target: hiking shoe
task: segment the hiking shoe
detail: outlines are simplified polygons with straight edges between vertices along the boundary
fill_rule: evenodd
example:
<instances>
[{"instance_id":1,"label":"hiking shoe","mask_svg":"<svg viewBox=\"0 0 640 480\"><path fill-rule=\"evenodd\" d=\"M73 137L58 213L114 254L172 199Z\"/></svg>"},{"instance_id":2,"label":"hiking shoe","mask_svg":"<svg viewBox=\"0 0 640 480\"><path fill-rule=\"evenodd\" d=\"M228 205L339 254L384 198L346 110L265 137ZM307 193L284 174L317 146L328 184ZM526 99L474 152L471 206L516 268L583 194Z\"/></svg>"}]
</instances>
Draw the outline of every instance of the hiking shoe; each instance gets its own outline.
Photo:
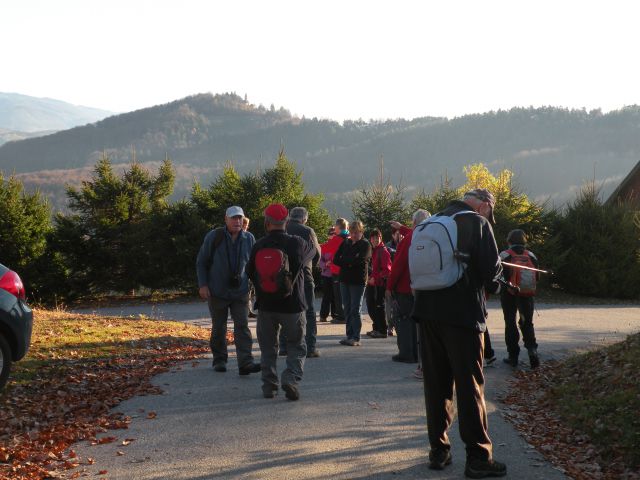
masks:
<instances>
[{"instance_id":1,"label":"hiking shoe","mask_svg":"<svg viewBox=\"0 0 640 480\"><path fill-rule=\"evenodd\" d=\"M351 346L360 346L360 342L358 340L354 339L348 339L344 345Z\"/></svg>"},{"instance_id":2,"label":"hiking shoe","mask_svg":"<svg viewBox=\"0 0 640 480\"><path fill-rule=\"evenodd\" d=\"M509 365L512 367L517 367L518 365L518 357L514 357L510 356L508 357L503 359L503 361L504 363Z\"/></svg>"},{"instance_id":3,"label":"hiking shoe","mask_svg":"<svg viewBox=\"0 0 640 480\"><path fill-rule=\"evenodd\" d=\"M250 364L243 366L239 368L239 375L248 375L252 373L257 373L261 371L261 365L257 363L250 363Z\"/></svg>"},{"instance_id":4,"label":"hiking shoe","mask_svg":"<svg viewBox=\"0 0 640 480\"><path fill-rule=\"evenodd\" d=\"M388 328L387 333L388 336L394 336L393 328Z\"/></svg>"},{"instance_id":5,"label":"hiking shoe","mask_svg":"<svg viewBox=\"0 0 640 480\"><path fill-rule=\"evenodd\" d=\"M330 322L330 323L335 324L346 324L346 320L341 318L333 318Z\"/></svg>"},{"instance_id":6,"label":"hiking shoe","mask_svg":"<svg viewBox=\"0 0 640 480\"><path fill-rule=\"evenodd\" d=\"M351 339L347 338L344 338L339 341L339 344L344 345L348 345L348 341Z\"/></svg>"},{"instance_id":7,"label":"hiking shoe","mask_svg":"<svg viewBox=\"0 0 640 480\"><path fill-rule=\"evenodd\" d=\"M324 317L320 316L319 319L320 322L327 322L329 321L327 317Z\"/></svg>"},{"instance_id":8,"label":"hiking shoe","mask_svg":"<svg viewBox=\"0 0 640 480\"><path fill-rule=\"evenodd\" d=\"M318 350L317 349L306 353L306 358L316 358L320 357L320 354Z\"/></svg>"},{"instance_id":9,"label":"hiking shoe","mask_svg":"<svg viewBox=\"0 0 640 480\"><path fill-rule=\"evenodd\" d=\"M299 397L299 392L296 386L291 385L287 384L283 384L281 388L285 391L285 395L288 400L295 401L299 400L300 396Z\"/></svg>"},{"instance_id":10,"label":"hiking shoe","mask_svg":"<svg viewBox=\"0 0 640 480\"><path fill-rule=\"evenodd\" d=\"M421 367L419 365L413 373L412 376L417 379L422 380L423 380L423 371Z\"/></svg>"},{"instance_id":11,"label":"hiking shoe","mask_svg":"<svg viewBox=\"0 0 640 480\"><path fill-rule=\"evenodd\" d=\"M253 312L250 311L248 314L248 318L257 318L257 314Z\"/></svg>"},{"instance_id":12,"label":"hiking shoe","mask_svg":"<svg viewBox=\"0 0 640 480\"><path fill-rule=\"evenodd\" d=\"M507 468L505 464L494 460L471 459L467 459L465 470L465 477L473 478L500 477L505 476L507 472Z\"/></svg>"},{"instance_id":13,"label":"hiking shoe","mask_svg":"<svg viewBox=\"0 0 640 480\"><path fill-rule=\"evenodd\" d=\"M429 468L435 470L442 470L448 465L452 464L452 458L450 450L440 449L431 449L429 453Z\"/></svg>"},{"instance_id":14,"label":"hiking shoe","mask_svg":"<svg viewBox=\"0 0 640 480\"><path fill-rule=\"evenodd\" d=\"M533 369L539 367L540 363L539 357L536 348L529 348L528 351L530 366Z\"/></svg>"},{"instance_id":15,"label":"hiking shoe","mask_svg":"<svg viewBox=\"0 0 640 480\"><path fill-rule=\"evenodd\" d=\"M370 335L368 335L372 338L387 338L388 336L387 334L376 331L372 331Z\"/></svg>"},{"instance_id":16,"label":"hiking shoe","mask_svg":"<svg viewBox=\"0 0 640 480\"><path fill-rule=\"evenodd\" d=\"M496 361L496 357L494 352L490 357L485 357L484 362L484 366L486 367L491 365Z\"/></svg>"},{"instance_id":17,"label":"hiking shoe","mask_svg":"<svg viewBox=\"0 0 640 480\"><path fill-rule=\"evenodd\" d=\"M214 371L219 372L225 372L227 371L226 364L225 362L215 362L217 363L213 363L213 367Z\"/></svg>"}]
</instances>

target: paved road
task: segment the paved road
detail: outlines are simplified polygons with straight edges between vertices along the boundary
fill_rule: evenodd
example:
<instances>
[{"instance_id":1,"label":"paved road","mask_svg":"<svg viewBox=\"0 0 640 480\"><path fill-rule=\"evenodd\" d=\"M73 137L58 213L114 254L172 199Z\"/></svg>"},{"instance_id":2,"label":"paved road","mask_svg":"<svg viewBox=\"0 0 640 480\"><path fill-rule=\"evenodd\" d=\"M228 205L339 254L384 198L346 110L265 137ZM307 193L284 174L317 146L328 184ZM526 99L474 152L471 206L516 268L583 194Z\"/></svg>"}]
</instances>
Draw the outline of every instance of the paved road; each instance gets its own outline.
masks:
<instances>
[{"instance_id":1,"label":"paved road","mask_svg":"<svg viewBox=\"0 0 640 480\"><path fill-rule=\"evenodd\" d=\"M193 367L190 363L154 379L166 392L160 396L137 397L121 404L118 410L135 417L128 431L107 432L120 438L136 438L129 446L121 446L120 442L98 446L79 445L76 450L83 457L92 456L97 462L88 471L94 473L106 469L110 479L340 479L375 479L462 478L464 466L464 447L460 440L455 422L451 430L453 465L441 473L427 469L428 444L421 383L410 376L414 366L391 362L390 357L395 351L395 339L365 339L359 348L339 346L337 342L343 335L344 325L319 324L319 343L323 357L307 360L299 402L288 402L282 393L274 400L262 399L259 376L240 377L232 359L228 373L215 373L210 367L210 358ZM561 356L573 349L609 343L640 329L640 307L593 307L544 305L539 307L535 322L542 360ZM566 478L531 448L503 418L495 399L504 389L511 370L499 362L496 367L486 369L489 422L495 457L508 463L509 478L528 479L561 479ZM204 303L102 309L97 313L178 319L208 326L208 315ZM504 356L503 325L499 305L493 303L490 310L489 324L498 357ZM141 410L157 412L157 418L149 421Z\"/></svg>"}]
</instances>

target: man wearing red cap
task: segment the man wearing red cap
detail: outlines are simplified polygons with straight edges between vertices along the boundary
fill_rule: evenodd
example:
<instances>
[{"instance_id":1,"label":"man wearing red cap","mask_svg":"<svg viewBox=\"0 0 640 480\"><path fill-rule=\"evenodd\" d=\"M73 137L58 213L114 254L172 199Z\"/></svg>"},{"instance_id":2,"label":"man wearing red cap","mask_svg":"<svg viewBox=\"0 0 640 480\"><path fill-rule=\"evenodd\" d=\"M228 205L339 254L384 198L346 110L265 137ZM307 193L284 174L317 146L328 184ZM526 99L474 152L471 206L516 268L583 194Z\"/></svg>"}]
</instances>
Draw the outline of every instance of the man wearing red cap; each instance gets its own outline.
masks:
<instances>
[{"instance_id":1,"label":"man wearing red cap","mask_svg":"<svg viewBox=\"0 0 640 480\"><path fill-rule=\"evenodd\" d=\"M410 261L412 287L415 295L413 316L420 325L420 349L424 374L424 385L428 432L431 449L429 455L429 468L441 470L452 462L448 432L453 419L453 394L455 385L460 435L466 447L465 475L472 478L499 477L506 475L506 465L493 459L484 394L483 352L487 313L485 291L496 293L501 289L497 279L503 273L491 224L495 223L494 214L495 198L487 189L475 189L464 194L463 200L455 200L429 220L433 224L447 222L443 217L452 217L456 225L457 241L452 247L454 258L458 259L458 272L465 272L455 283L447 287L417 289L420 278L414 271ZM426 248L415 238L419 229L428 227L423 223L414 230L408 258Z\"/></svg>"},{"instance_id":2,"label":"man wearing red cap","mask_svg":"<svg viewBox=\"0 0 640 480\"><path fill-rule=\"evenodd\" d=\"M280 383L288 399L294 401L299 399L298 385L302 378L307 349L305 340L306 322L305 313L307 306L304 290L304 265L313 259L316 252L315 245L298 236L286 234L286 227L289 217L286 207L280 204L271 204L264 210L266 236L257 241L252 250L246 269L256 288L258 313L257 326L257 336L261 352L262 384L264 398L273 398L277 392ZM286 337L287 365L279 380L276 366L278 354L278 332L281 327Z\"/></svg>"}]
</instances>

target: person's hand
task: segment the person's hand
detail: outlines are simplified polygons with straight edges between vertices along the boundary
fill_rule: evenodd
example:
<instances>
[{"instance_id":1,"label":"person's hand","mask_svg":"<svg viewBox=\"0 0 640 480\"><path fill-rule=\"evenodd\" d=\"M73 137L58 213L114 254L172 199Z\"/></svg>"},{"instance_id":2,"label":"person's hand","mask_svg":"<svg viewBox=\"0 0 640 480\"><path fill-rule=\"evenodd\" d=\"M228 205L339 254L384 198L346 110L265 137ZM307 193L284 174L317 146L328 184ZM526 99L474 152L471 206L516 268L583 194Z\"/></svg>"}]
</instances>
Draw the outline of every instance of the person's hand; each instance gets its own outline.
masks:
<instances>
[{"instance_id":1,"label":"person's hand","mask_svg":"<svg viewBox=\"0 0 640 480\"><path fill-rule=\"evenodd\" d=\"M393 229L398 230L403 226L400 222L399 222L393 220L388 222Z\"/></svg>"},{"instance_id":2,"label":"person's hand","mask_svg":"<svg viewBox=\"0 0 640 480\"><path fill-rule=\"evenodd\" d=\"M208 300L210 296L210 291L208 286L204 286L199 288L199 292L200 298L204 300Z\"/></svg>"},{"instance_id":3,"label":"person's hand","mask_svg":"<svg viewBox=\"0 0 640 480\"><path fill-rule=\"evenodd\" d=\"M367 284L373 286L375 281L374 280L371 276L370 278L369 276Z\"/></svg>"}]
</instances>

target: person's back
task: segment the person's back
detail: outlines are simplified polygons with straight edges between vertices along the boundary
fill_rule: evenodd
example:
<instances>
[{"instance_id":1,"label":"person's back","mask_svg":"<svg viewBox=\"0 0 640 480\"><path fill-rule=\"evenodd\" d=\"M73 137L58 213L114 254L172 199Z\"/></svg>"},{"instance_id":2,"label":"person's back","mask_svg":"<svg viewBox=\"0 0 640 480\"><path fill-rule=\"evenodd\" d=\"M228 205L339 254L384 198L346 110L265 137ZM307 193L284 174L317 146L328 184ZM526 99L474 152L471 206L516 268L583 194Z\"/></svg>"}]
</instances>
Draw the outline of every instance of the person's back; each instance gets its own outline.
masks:
<instances>
[{"instance_id":1,"label":"person's back","mask_svg":"<svg viewBox=\"0 0 640 480\"><path fill-rule=\"evenodd\" d=\"M518 267L504 265L504 277L519 288L518 290L510 289L502 289L500 297L505 323L505 342L507 346L508 356L502 361L514 367L518 366L520 336L518 332L518 325L522 334L524 345L527 350L531 368L537 368L540 362L537 350L538 346L536 340L533 322L535 285L539 277L539 273L523 268L518 271ZM526 249L526 235L523 230L518 229L510 231L506 239L510 247L499 254L502 262L511 263L538 268L538 260L534 253ZM516 313L520 314L520 321L516 322ZM527 278L527 287L525 288L523 278Z\"/></svg>"}]
</instances>

